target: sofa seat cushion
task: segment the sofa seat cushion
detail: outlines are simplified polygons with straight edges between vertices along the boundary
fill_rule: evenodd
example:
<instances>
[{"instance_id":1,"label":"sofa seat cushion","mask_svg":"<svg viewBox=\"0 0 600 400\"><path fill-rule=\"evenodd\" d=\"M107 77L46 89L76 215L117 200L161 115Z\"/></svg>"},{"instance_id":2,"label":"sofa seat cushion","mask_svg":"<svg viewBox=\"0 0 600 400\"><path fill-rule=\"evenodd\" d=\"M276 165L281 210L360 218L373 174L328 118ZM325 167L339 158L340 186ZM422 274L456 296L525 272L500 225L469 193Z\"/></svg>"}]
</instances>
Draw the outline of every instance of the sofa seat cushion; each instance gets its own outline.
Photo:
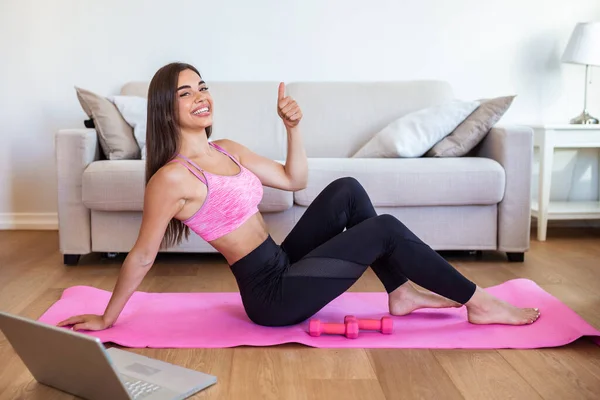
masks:
<instances>
[{"instance_id":1,"label":"sofa seat cushion","mask_svg":"<svg viewBox=\"0 0 600 400\"><path fill-rule=\"evenodd\" d=\"M308 187L295 193L295 203L307 207L327 185L338 178L348 176L356 178L368 192L374 207L405 206L488 205L499 203L503 198L505 187L505 171L499 163L489 158L462 157L458 158L384 158L380 159L332 158L312 158L308 159L309 169Z\"/></svg>"},{"instance_id":2,"label":"sofa seat cushion","mask_svg":"<svg viewBox=\"0 0 600 400\"><path fill-rule=\"evenodd\" d=\"M82 199L85 206L92 210L115 211L143 211L143 206L145 183L145 160L101 160L89 164L83 174L82 191ZM264 187L264 195L259 207L260 212L275 212L287 210L293 206L293 196L290 192Z\"/></svg>"}]
</instances>

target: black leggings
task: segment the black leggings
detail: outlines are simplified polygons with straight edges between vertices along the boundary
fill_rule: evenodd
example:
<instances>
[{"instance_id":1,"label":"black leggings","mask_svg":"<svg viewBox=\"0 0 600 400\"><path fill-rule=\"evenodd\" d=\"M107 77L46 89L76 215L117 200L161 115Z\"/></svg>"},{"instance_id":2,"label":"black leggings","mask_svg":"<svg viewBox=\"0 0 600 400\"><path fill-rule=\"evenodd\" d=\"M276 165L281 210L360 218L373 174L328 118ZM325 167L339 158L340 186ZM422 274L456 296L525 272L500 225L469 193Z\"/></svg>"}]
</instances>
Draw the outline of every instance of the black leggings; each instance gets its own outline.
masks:
<instances>
[{"instance_id":1,"label":"black leggings","mask_svg":"<svg viewBox=\"0 0 600 400\"><path fill-rule=\"evenodd\" d=\"M431 291L462 304L466 303L475 291L476 285L464 277L436 252L423 242L395 217L385 214L377 215L367 193L355 178L339 178L327 186L314 200L281 245L277 245L270 236L258 247L230 267L237 281L245 311L250 319L257 324L268 326L281 326L297 324L309 318L352 286L370 266L381 281L387 292L391 292L409 280Z\"/></svg>"}]
</instances>

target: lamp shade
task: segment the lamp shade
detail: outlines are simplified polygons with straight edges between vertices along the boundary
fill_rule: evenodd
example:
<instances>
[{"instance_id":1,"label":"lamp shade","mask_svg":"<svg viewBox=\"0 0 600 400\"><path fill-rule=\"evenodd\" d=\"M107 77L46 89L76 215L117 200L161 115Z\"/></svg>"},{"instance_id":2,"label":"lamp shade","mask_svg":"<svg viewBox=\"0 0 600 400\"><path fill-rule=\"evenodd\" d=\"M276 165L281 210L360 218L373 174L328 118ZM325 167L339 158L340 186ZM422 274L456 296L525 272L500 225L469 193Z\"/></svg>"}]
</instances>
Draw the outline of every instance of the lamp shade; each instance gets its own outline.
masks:
<instances>
[{"instance_id":1,"label":"lamp shade","mask_svg":"<svg viewBox=\"0 0 600 400\"><path fill-rule=\"evenodd\" d=\"M600 66L600 22L588 22L586 23L578 23L575 27L563 54L562 61L568 63L573 63Z\"/></svg>"}]
</instances>

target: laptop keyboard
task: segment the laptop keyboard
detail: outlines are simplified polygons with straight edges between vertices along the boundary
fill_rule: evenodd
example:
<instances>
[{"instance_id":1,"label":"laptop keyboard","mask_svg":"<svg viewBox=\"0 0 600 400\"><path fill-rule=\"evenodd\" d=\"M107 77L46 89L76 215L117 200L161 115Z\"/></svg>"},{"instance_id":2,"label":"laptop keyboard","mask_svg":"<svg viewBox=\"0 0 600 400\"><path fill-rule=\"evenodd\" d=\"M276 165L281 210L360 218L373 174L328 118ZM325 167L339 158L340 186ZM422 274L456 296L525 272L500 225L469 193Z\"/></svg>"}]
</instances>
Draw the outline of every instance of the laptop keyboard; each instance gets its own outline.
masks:
<instances>
[{"instance_id":1,"label":"laptop keyboard","mask_svg":"<svg viewBox=\"0 0 600 400\"><path fill-rule=\"evenodd\" d=\"M147 382L142 380L125 377L125 380L123 382L133 399L142 399L146 397L160 389L161 389L161 386Z\"/></svg>"}]
</instances>

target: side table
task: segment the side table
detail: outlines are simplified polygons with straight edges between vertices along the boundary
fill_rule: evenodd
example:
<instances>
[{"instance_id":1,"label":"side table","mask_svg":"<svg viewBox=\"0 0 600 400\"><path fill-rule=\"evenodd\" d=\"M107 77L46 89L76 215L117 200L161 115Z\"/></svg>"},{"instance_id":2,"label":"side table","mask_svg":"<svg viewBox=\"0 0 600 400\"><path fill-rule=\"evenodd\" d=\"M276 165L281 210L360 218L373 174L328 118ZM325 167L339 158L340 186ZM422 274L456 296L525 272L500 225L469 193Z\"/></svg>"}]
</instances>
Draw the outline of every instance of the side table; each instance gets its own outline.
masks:
<instances>
[{"instance_id":1,"label":"side table","mask_svg":"<svg viewBox=\"0 0 600 400\"><path fill-rule=\"evenodd\" d=\"M538 241L546 241L547 220L588 219L600 219L600 201L574 201L560 202L550 201L550 191L553 166L554 150L558 148L600 148L600 125L552 124L532 125L534 132L534 147L539 147L540 153L539 188L537 200L533 199L531 209L532 215L538 219L537 235Z\"/></svg>"}]
</instances>

